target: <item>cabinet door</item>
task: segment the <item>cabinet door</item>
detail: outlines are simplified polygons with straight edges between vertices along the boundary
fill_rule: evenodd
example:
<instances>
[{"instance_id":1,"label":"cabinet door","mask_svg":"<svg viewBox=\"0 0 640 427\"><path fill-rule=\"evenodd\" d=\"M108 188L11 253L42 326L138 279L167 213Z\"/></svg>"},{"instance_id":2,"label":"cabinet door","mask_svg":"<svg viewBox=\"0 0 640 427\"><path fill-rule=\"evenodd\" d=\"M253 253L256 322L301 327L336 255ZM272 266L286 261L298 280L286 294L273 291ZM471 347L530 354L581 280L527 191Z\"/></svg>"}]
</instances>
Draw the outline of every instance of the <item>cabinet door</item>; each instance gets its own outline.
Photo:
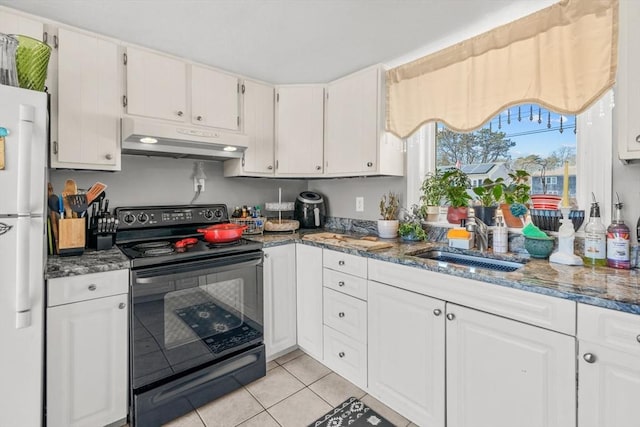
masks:
<instances>
[{"instance_id":1,"label":"cabinet door","mask_svg":"<svg viewBox=\"0 0 640 427\"><path fill-rule=\"evenodd\" d=\"M6 34L19 34L28 36L38 40L43 40L44 27L43 23L5 10L0 10L0 32Z\"/></svg>"},{"instance_id":2,"label":"cabinet door","mask_svg":"<svg viewBox=\"0 0 640 427\"><path fill-rule=\"evenodd\" d=\"M127 294L108 297L54 307L47 309L47 425L52 427L59 426L90 426L106 425L127 417L128 373L128 353Z\"/></svg>"},{"instance_id":3,"label":"cabinet door","mask_svg":"<svg viewBox=\"0 0 640 427\"><path fill-rule=\"evenodd\" d=\"M307 353L318 360L322 360L323 354L323 312L322 308L323 290L322 278L323 274L322 259L323 249L302 244L296 244L296 253L297 325L297 343Z\"/></svg>"},{"instance_id":4,"label":"cabinet door","mask_svg":"<svg viewBox=\"0 0 640 427\"><path fill-rule=\"evenodd\" d=\"M584 341L580 341L578 373L579 382L578 393L578 427L598 427L605 426L628 427L635 427L639 424L637 411L638 401L640 394L640 359L637 355L615 350L599 345Z\"/></svg>"},{"instance_id":5,"label":"cabinet door","mask_svg":"<svg viewBox=\"0 0 640 427\"><path fill-rule=\"evenodd\" d=\"M329 84L327 90L325 156L326 174L344 174L376 171L377 166L377 157L379 118L379 100L378 96L379 82L379 71L376 67L365 71L336 81Z\"/></svg>"},{"instance_id":6,"label":"cabinet door","mask_svg":"<svg viewBox=\"0 0 640 427\"><path fill-rule=\"evenodd\" d=\"M239 79L235 76L199 66L191 65L191 122L194 124L237 131L239 126L239 93L238 89Z\"/></svg>"},{"instance_id":7,"label":"cabinet door","mask_svg":"<svg viewBox=\"0 0 640 427\"><path fill-rule=\"evenodd\" d=\"M323 130L324 88L319 86L295 86L293 87L279 87L277 97L277 112L276 173L280 175L296 175L303 176L323 174Z\"/></svg>"},{"instance_id":8,"label":"cabinet door","mask_svg":"<svg viewBox=\"0 0 640 427\"><path fill-rule=\"evenodd\" d=\"M447 304L446 341L447 427L475 427L480 426L503 427L564 427L576 425L576 381L575 338L555 332L452 304Z\"/></svg>"},{"instance_id":9,"label":"cabinet door","mask_svg":"<svg viewBox=\"0 0 640 427\"><path fill-rule=\"evenodd\" d=\"M186 64L180 60L128 46L126 50L127 58L126 70L127 84L127 105L126 109L128 114L137 115L180 122L184 122L186 118Z\"/></svg>"},{"instance_id":10,"label":"cabinet door","mask_svg":"<svg viewBox=\"0 0 640 427\"><path fill-rule=\"evenodd\" d=\"M59 45L58 50L58 133L57 150L52 153L52 167L59 167L103 169L119 169L120 162L119 131L120 103L119 95L120 91L118 46L114 43L92 36L60 28L58 32Z\"/></svg>"},{"instance_id":11,"label":"cabinet door","mask_svg":"<svg viewBox=\"0 0 640 427\"><path fill-rule=\"evenodd\" d=\"M375 282L368 281L368 357L369 369L368 382L371 393L393 408L419 425L441 427L445 426L445 339L444 302L418 294Z\"/></svg>"},{"instance_id":12,"label":"cabinet door","mask_svg":"<svg viewBox=\"0 0 640 427\"><path fill-rule=\"evenodd\" d=\"M267 359L271 356L296 345L296 286L295 245L291 244L264 249L264 278L263 282L264 290L264 334Z\"/></svg>"},{"instance_id":13,"label":"cabinet door","mask_svg":"<svg viewBox=\"0 0 640 427\"><path fill-rule=\"evenodd\" d=\"M251 173L266 173L273 174L274 170L274 87L267 85L247 80L243 84L244 110L244 131L249 138L249 145L244 154L244 171Z\"/></svg>"}]
</instances>

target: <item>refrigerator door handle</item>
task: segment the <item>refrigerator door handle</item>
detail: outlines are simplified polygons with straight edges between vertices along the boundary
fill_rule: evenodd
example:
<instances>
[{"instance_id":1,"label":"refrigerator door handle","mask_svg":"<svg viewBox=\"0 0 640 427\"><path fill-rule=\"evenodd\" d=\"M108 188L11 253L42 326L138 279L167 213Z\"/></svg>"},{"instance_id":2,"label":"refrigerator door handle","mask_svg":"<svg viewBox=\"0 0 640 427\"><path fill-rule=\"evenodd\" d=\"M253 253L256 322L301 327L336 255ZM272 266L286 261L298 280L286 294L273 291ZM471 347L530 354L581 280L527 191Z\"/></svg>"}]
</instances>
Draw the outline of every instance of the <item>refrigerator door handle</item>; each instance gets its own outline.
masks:
<instances>
[{"instance_id":1,"label":"refrigerator door handle","mask_svg":"<svg viewBox=\"0 0 640 427\"><path fill-rule=\"evenodd\" d=\"M31 326L31 309L30 286L30 264L29 260L30 250L30 227L31 217L17 217L16 254L16 329L25 328Z\"/></svg>"},{"instance_id":2,"label":"refrigerator door handle","mask_svg":"<svg viewBox=\"0 0 640 427\"><path fill-rule=\"evenodd\" d=\"M33 129L35 117L35 110L34 106L21 104L19 112L19 132L18 155L19 159L17 173L17 215L27 215L31 213L30 205L31 195L31 163L33 136Z\"/></svg>"}]
</instances>

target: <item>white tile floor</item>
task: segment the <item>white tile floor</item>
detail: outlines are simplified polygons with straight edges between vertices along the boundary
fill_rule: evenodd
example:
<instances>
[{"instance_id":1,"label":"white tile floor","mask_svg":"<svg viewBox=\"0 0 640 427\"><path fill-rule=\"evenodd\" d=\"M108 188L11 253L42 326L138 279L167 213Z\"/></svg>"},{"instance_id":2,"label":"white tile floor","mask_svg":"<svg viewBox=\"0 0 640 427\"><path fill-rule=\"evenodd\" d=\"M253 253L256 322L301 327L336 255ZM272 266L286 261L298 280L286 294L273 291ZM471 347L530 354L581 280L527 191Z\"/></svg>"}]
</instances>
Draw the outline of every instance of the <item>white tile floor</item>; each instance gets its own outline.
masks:
<instances>
[{"instance_id":1,"label":"white tile floor","mask_svg":"<svg viewBox=\"0 0 640 427\"><path fill-rule=\"evenodd\" d=\"M330 370L300 350L296 350L268 363L266 376L230 394L205 405L186 415L167 424L165 426L178 427L305 427L337 405L352 396L359 398L366 404L396 425L402 427L415 427L408 420L384 405L351 383Z\"/></svg>"}]
</instances>

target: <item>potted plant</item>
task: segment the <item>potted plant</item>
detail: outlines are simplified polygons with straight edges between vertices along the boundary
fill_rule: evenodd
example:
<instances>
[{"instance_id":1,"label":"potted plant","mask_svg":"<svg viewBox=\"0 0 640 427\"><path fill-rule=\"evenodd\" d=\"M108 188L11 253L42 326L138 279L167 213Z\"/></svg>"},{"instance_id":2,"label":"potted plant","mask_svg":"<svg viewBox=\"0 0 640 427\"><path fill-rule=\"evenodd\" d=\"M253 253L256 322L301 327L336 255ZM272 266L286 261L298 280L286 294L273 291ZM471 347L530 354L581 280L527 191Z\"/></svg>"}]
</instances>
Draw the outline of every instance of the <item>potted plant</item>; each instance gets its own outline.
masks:
<instances>
[{"instance_id":1,"label":"potted plant","mask_svg":"<svg viewBox=\"0 0 640 427\"><path fill-rule=\"evenodd\" d=\"M397 235L399 226L399 222L397 218L399 205L399 196L393 192L389 192L387 195L383 195L380 201L380 214L382 218L377 223L379 237L384 238L395 238Z\"/></svg>"},{"instance_id":2,"label":"potted plant","mask_svg":"<svg viewBox=\"0 0 640 427\"><path fill-rule=\"evenodd\" d=\"M500 177L495 180L488 178L484 180L481 186L475 187L472 189L476 196L476 200L481 204L474 207L475 213L475 217L479 218L484 223L489 226L494 225L495 212L499 203L502 198L504 187L504 179Z\"/></svg>"},{"instance_id":3,"label":"potted plant","mask_svg":"<svg viewBox=\"0 0 640 427\"><path fill-rule=\"evenodd\" d=\"M510 183L504 187L503 193L505 203L500 205L507 227L522 228L523 224L522 220L514 216L511 212L510 208L512 204L518 203L527 206L530 200L530 190L531 188L529 184L530 174L525 170L516 170L513 172L509 173Z\"/></svg>"},{"instance_id":4,"label":"potted plant","mask_svg":"<svg viewBox=\"0 0 640 427\"><path fill-rule=\"evenodd\" d=\"M561 196L552 194L547 194L548 189L548 185L546 177L547 170L556 166L559 161L553 157L543 158L537 155L532 155L527 157L523 164L526 167L530 170L538 169L537 177L540 181L540 186L535 186L532 177L532 188L535 192L530 195L530 199L534 209L547 209L556 210L562 198ZM542 192L536 192L537 188Z\"/></svg>"},{"instance_id":5,"label":"potted plant","mask_svg":"<svg viewBox=\"0 0 640 427\"><path fill-rule=\"evenodd\" d=\"M467 218L467 212L468 204L471 198L467 190L470 186L470 181L467 175L461 169L453 168L443 173L442 180L445 185L445 199L449 205L447 213L447 219L449 223L456 224L460 224L460 220Z\"/></svg>"},{"instance_id":6,"label":"potted plant","mask_svg":"<svg viewBox=\"0 0 640 427\"><path fill-rule=\"evenodd\" d=\"M412 205L411 211L405 211L402 219L399 224L398 232L402 240L409 241L415 241L426 240L427 236L425 231L422 227L421 220L423 216L422 211L417 205Z\"/></svg>"},{"instance_id":7,"label":"potted plant","mask_svg":"<svg viewBox=\"0 0 640 427\"><path fill-rule=\"evenodd\" d=\"M434 172L430 172L426 174L421 187L422 194L420 198L422 205L420 209L422 217L429 221L437 221L439 214L439 208L445 195L446 187L445 181L442 180L443 173L439 168Z\"/></svg>"}]
</instances>

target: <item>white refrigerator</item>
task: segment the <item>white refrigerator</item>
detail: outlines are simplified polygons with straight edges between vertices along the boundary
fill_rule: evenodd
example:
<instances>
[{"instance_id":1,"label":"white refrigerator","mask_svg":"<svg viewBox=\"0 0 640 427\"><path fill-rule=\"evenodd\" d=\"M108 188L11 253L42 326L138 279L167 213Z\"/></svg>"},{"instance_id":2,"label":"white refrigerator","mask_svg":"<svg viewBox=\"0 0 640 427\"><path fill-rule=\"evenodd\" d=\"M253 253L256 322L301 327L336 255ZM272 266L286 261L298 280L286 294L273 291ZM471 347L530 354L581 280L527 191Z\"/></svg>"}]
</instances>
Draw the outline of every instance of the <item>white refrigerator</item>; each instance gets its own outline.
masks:
<instances>
[{"instance_id":1,"label":"white refrigerator","mask_svg":"<svg viewBox=\"0 0 640 427\"><path fill-rule=\"evenodd\" d=\"M0 143L4 145L4 168L0 170L0 370L0 426L42 426L43 411L44 311L44 274L46 243L45 201L46 195L45 187L47 144L47 98L45 93L0 85L0 135L7 134Z\"/></svg>"}]
</instances>

